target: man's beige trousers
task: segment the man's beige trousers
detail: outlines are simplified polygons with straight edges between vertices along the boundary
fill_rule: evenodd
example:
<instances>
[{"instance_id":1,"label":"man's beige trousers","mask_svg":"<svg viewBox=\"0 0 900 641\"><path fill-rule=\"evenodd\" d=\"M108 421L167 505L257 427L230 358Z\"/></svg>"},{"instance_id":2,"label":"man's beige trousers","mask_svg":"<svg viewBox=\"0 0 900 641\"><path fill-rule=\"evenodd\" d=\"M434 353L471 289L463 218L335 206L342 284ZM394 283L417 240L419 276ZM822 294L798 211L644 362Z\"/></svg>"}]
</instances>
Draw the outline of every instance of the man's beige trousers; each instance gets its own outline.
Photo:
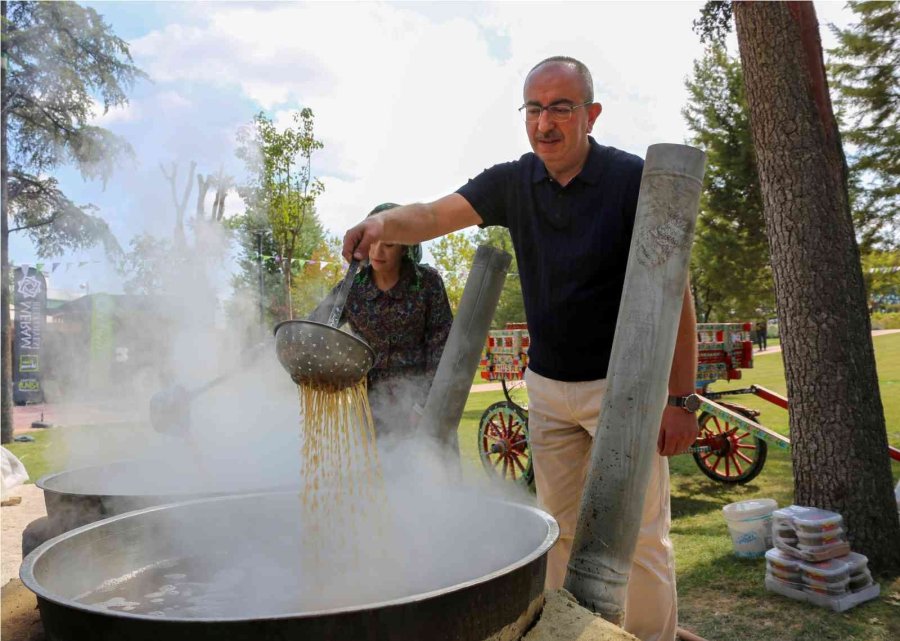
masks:
<instances>
[{"instance_id":1,"label":"man's beige trousers","mask_svg":"<svg viewBox=\"0 0 900 641\"><path fill-rule=\"evenodd\" d=\"M553 590L562 587L572 546L581 498L589 465L592 444L606 387L606 380L570 383L553 380L527 370L525 376L529 399L529 442L533 458L538 503L558 520L561 538L548 555L546 587ZM671 521L670 508L668 462L666 458L656 455L654 459L644 505L642 521L627 590L625 609L625 629L644 641L674 641L677 623L677 606L673 547L668 536Z\"/></svg>"}]
</instances>

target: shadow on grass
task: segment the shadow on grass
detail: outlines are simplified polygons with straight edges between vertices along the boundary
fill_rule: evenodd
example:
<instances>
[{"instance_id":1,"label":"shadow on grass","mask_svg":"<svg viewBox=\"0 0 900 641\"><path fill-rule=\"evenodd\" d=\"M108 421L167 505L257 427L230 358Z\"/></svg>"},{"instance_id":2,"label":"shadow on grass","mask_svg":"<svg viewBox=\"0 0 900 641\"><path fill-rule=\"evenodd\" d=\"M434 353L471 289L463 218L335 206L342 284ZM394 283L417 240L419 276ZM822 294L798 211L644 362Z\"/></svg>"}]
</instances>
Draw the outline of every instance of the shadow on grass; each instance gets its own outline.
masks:
<instances>
[{"instance_id":1,"label":"shadow on grass","mask_svg":"<svg viewBox=\"0 0 900 641\"><path fill-rule=\"evenodd\" d=\"M814 641L862 640L885 641L898 638L900 630L900 608L883 598L868 602L841 614L766 591L764 586L765 564L764 559L738 559L728 552L714 555L692 565L688 571L679 572L678 583L679 603L679 624L708 639L719 641L769 641L773 640ZM882 594L889 594L900 586L900 580L882 586Z\"/></svg>"},{"instance_id":2,"label":"shadow on grass","mask_svg":"<svg viewBox=\"0 0 900 641\"><path fill-rule=\"evenodd\" d=\"M691 516L720 510L724 504L720 501L711 500L703 498L698 498L691 496L672 496L671 501L671 513L673 519L687 516Z\"/></svg>"}]
</instances>

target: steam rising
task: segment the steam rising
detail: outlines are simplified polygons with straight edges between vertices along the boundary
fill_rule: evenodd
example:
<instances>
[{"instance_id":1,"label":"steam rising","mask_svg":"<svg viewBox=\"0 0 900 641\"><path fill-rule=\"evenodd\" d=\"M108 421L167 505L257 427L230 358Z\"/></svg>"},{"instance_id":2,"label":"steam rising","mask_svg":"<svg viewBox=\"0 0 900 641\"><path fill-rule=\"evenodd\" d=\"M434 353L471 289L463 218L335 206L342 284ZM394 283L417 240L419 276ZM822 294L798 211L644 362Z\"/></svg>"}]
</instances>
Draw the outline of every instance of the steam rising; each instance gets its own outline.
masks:
<instances>
[{"instance_id":1,"label":"steam rising","mask_svg":"<svg viewBox=\"0 0 900 641\"><path fill-rule=\"evenodd\" d=\"M140 541L111 538L110 545L133 546L129 553L110 551L108 566L94 568L98 575L82 579L78 593L61 595L112 610L163 617L242 617L358 606L435 590L477 578L515 562L537 548L547 531L494 498L531 502L531 496L514 487L490 485L479 470L476 479L462 479L456 454L405 428L411 416L382 407L382 421L399 426L378 440L387 498L373 509L366 496L342 497L342 509L354 509L357 516L345 527L313 528L299 499L305 490L301 456L300 406L296 388L277 361L272 343L253 349L265 335L253 319L230 318L223 324L213 302L223 295L214 285L222 266L208 257L227 256L226 238L209 232L203 238L204 258L189 257L167 277L165 294L144 301L147 314L130 314L128 354L165 352L164 365L124 380L110 380L107 390L75 386L68 398L114 408L119 422L101 427L58 430L66 442L69 470L92 466L62 475L46 485L53 491L110 496L114 512L204 496L280 490L284 493L260 495L235 503L215 500L185 509L161 509ZM154 431L148 418L150 396L175 383L193 391L226 372L229 376L191 401L188 433L180 435ZM337 487L314 489L323 504L336 503ZM420 384L410 382L408 407L422 402ZM76 379L83 362L68 363ZM255 301L247 301L242 307L255 311ZM97 514L84 514L85 521L97 519Z\"/></svg>"}]
</instances>

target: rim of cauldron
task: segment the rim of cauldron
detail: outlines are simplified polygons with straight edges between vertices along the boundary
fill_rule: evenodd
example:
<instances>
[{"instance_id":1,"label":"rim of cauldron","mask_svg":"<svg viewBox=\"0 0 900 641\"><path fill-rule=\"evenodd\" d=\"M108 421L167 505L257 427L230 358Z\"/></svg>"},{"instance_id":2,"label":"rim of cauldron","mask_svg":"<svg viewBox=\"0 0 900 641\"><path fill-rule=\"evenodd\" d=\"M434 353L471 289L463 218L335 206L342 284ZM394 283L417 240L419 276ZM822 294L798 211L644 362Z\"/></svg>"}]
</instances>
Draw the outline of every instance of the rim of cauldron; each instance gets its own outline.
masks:
<instances>
[{"instance_id":1,"label":"rim of cauldron","mask_svg":"<svg viewBox=\"0 0 900 641\"><path fill-rule=\"evenodd\" d=\"M370 354L374 362L375 354L374 350L369 344L359 337L351 333L329 324L311 320L303 319L290 319L281 321L274 326L272 335L277 337L278 331L282 326L297 325L307 325L323 327L335 331L339 332L365 348Z\"/></svg>"},{"instance_id":2,"label":"rim of cauldron","mask_svg":"<svg viewBox=\"0 0 900 641\"><path fill-rule=\"evenodd\" d=\"M115 492L114 490L101 492L88 492L69 488L65 489L52 486L52 481L58 478L70 475L74 477L78 473L132 464L159 464L159 461L154 461L150 459L119 459L107 463L77 467L43 475L35 481L34 485L45 492L75 497L122 498L128 497L143 498L155 498L173 497L166 504L172 504L182 502L178 497L184 497L184 501L223 497L258 493L290 491L297 488L283 484L274 485L270 487L253 487L229 489L219 489L187 488L170 491L166 490L135 492Z\"/></svg>"},{"instance_id":3,"label":"rim of cauldron","mask_svg":"<svg viewBox=\"0 0 900 641\"><path fill-rule=\"evenodd\" d=\"M187 623L257 621L310 618L345 614L419 602L466 589L514 571L529 564L547 553L559 537L559 525L552 516L536 507L510 501L491 498L485 500L512 506L531 512L543 521L547 527L547 533L540 545L533 551L515 562L485 575L448 587L389 600L337 608L260 616L187 617L162 617L110 610L53 595L38 582L34 575L33 567L46 551L60 541L119 520L134 518L151 512L202 503L220 502L284 494L292 494L296 492L261 492L219 497L205 498L166 504L129 512L73 529L46 541L26 556L20 567L20 578L24 585L39 597L62 606L115 617L158 622L183 622Z\"/></svg>"}]
</instances>

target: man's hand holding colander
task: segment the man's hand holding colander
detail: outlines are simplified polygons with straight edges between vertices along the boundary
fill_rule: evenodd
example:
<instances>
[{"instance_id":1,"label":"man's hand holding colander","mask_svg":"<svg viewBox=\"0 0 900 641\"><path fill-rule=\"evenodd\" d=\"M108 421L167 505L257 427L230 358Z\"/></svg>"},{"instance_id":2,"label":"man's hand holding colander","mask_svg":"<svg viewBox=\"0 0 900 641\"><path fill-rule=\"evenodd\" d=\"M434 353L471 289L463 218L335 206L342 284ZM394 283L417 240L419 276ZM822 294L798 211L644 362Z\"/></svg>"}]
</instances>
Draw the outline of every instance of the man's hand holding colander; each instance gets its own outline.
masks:
<instances>
[{"instance_id":1,"label":"man's hand holding colander","mask_svg":"<svg viewBox=\"0 0 900 641\"><path fill-rule=\"evenodd\" d=\"M342 255L349 262L353 256L358 260L368 257L369 247L375 242L380 241L412 245L439 237L473 225L481 224L482 220L465 198L459 194L455 193L430 203L419 203L393 208L370 216L349 230L344 237Z\"/></svg>"},{"instance_id":2,"label":"man's hand holding colander","mask_svg":"<svg viewBox=\"0 0 900 641\"><path fill-rule=\"evenodd\" d=\"M369 256L369 247L374 243L382 239L384 231L384 224L380 213L367 218L346 232L343 243L342 256L348 263L353 259L362 261Z\"/></svg>"}]
</instances>

